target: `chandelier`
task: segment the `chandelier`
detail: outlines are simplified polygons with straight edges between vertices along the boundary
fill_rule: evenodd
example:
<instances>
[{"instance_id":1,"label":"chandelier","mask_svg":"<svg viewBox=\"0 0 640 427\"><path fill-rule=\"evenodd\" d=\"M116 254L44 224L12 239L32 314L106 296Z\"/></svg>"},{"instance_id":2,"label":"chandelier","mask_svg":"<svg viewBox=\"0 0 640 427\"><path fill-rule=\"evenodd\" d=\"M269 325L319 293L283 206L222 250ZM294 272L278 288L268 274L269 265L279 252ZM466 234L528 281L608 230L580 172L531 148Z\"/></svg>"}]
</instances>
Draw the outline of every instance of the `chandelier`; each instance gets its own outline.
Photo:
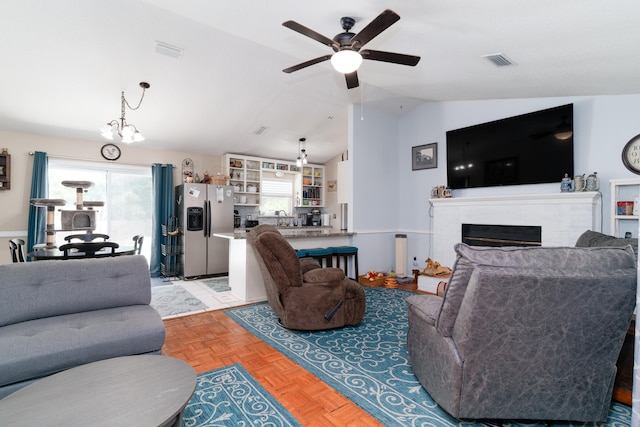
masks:
<instances>
[{"instance_id":1,"label":"chandelier","mask_svg":"<svg viewBox=\"0 0 640 427\"><path fill-rule=\"evenodd\" d=\"M306 149L306 138L300 138L299 141L299 152L298 156L296 160L296 164L299 168L300 167L304 164L308 164Z\"/></svg>"},{"instance_id":2,"label":"chandelier","mask_svg":"<svg viewBox=\"0 0 640 427\"><path fill-rule=\"evenodd\" d=\"M135 108L131 107L126 99L123 91L121 94L121 115L120 119L114 119L101 128L101 135L107 139L112 140L117 136L121 139L121 142L126 143L139 142L145 139L133 124L127 123L125 116L127 106L131 110L137 110L140 106L143 100L146 89L150 88L150 84L146 82L140 82L139 85L143 90L142 95L138 104Z\"/></svg>"}]
</instances>

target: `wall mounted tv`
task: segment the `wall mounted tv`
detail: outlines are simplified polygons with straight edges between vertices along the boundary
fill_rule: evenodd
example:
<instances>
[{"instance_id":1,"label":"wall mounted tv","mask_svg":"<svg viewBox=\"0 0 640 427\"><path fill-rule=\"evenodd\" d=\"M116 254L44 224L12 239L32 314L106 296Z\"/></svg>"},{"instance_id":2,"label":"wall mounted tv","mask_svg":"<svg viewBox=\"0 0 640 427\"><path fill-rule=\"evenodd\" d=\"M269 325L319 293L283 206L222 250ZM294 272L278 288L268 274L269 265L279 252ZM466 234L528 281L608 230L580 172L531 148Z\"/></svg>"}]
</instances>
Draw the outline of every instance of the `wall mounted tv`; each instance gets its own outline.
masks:
<instances>
[{"instance_id":1,"label":"wall mounted tv","mask_svg":"<svg viewBox=\"0 0 640 427\"><path fill-rule=\"evenodd\" d=\"M526 184L534 184L560 182L566 172L571 178L574 172L573 151L573 104L565 105L446 132L447 168L447 183L450 188L457 189Z\"/></svg>"}]
</instances>

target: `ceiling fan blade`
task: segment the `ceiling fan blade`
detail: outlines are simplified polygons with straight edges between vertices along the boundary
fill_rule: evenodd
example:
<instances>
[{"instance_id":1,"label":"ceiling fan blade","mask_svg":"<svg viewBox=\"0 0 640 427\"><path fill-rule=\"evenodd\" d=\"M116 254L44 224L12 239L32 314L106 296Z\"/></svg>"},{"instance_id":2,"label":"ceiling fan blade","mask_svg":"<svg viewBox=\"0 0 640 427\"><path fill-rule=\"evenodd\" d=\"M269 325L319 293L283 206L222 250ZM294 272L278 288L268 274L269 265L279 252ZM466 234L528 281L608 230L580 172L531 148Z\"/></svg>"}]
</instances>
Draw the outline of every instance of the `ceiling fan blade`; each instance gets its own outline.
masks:
<instances>
[{"instance_id":1,"label":"ceiling fan blade","mask_svg":"<svg viewBox=\"0 0 640 427\"><path fill-rule=\"evenodd\" d=\"M363 59L373 60L392 63L411 66L415 66L422 59L418 56L408 55L390 52L379 51L375 50L364 50L359 52L362 55Z\"/></svg>"},{"instance_id":2,"label":"ceiling fan blade","mask_svg":"<svg viewBox=\"0 0 640 427\"><path fill-rule=\"evenodd\" d=\"M380 14L363 29L358 33L352 37L351 41L352 45L355 49L360 49L367 43L389 27L400 19L400 16L390 9L387 9Z\"/></svg>"},{"instance_id":3,"label":"ceiling fan blade","mask_svg":"<svg viewBox=\"0 0 640 427\"><path fill-rule=\"evenodd\" d=\"M294 21L290 20L283 23L282 25L301 34L311 38L321 43L330 47L335 51L338 51L339 47L340 47L338 43L331 39Z\"/></svg>"},{"instance_id":4,"label":"ceiling fan blade","mask_svg":"<svg viewBox=\"0 0 640 427\"><path fill-rule=\"evenodd\" d=\"M329 54L298 64L282 70L283 72L287 73L291 73L307 67L330 59L332 55Z\"/></svg>"},{"instance_id":5,"label":"ceiling fan blade","mask_svg":"<svg viewBox=\"0 0 640 427\"><path fill-rule=\"evenodd\" d=\"M347 85L347 88L350 89L355 88L359 86L359 82L358 78L357 73L355 70L354 72L345 74L346 81Z\"/></svg>"}]
</instances>

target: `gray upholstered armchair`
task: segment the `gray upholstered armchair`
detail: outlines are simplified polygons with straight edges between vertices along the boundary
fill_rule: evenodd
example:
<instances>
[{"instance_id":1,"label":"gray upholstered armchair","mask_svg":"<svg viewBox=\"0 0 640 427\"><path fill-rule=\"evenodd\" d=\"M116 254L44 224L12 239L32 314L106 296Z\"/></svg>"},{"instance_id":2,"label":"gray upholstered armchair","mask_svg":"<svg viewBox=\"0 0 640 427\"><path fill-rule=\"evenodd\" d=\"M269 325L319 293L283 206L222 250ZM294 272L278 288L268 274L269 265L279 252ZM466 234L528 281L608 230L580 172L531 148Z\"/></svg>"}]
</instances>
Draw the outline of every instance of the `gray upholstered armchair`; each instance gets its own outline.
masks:
<instances>
[{"instance_id":1,"label":"gray upholstered armchair","mask_svg":"<svg viewBox=\"0 0 640 427\"><path fill-rule=\"evenodd\" d=\"M337 268L320 268L319 264L312 259L299 259L289 242L272 225L259 225L251 230L247 238L253 248L264 278L268 302L278 316L283 326L290 329L305 330L320 330L359 324L363 317L366 305L364 291L358 283L345 277L344 271Z\"/></svg>"},{"instance_id":2,"label":"gray upholstered armchair","mask_svg":"<svg viewBox=\"0 0 640 427\"><path fill-rule=\"evenodd\" d=\"M609 410L616 371L616 361L634 310L637 268L632 248L553 248L549 247L509 248L473 247L458 243L455 248L457 257L444 298L425 294L407 298L409 311L408 351L410 364L422 385L440 406L455 417L466 419L503 419L605 421Z\"/></svg>"}]
</instances>

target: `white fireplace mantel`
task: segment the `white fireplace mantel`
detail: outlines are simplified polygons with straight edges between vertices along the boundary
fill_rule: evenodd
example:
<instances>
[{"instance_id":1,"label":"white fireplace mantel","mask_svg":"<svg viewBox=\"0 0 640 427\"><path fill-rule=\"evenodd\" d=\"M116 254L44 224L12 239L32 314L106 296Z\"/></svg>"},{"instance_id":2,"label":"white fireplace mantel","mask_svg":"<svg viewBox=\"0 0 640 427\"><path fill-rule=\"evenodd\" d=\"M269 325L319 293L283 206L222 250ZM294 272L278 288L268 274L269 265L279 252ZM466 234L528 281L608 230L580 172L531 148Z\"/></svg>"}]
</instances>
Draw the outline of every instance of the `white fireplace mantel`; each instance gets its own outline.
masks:
<instances>
[{"instance_id":1,"label":"white fireplace mantel","mask_svg":"<svg viewBox=\"0 0 640 427\"><path fill-rule=\"evenodd\" d=\"M432 208L433 222L433 256L440 264L451 267L456 258L452 247L461 241L461 232L462 224L542 226L542 246L574 246L578 237L586 230L601 231L601 196L599 192L572 192L567 193L485 196L473 197L429 199Z\"/></svg>"}]
</instances>

